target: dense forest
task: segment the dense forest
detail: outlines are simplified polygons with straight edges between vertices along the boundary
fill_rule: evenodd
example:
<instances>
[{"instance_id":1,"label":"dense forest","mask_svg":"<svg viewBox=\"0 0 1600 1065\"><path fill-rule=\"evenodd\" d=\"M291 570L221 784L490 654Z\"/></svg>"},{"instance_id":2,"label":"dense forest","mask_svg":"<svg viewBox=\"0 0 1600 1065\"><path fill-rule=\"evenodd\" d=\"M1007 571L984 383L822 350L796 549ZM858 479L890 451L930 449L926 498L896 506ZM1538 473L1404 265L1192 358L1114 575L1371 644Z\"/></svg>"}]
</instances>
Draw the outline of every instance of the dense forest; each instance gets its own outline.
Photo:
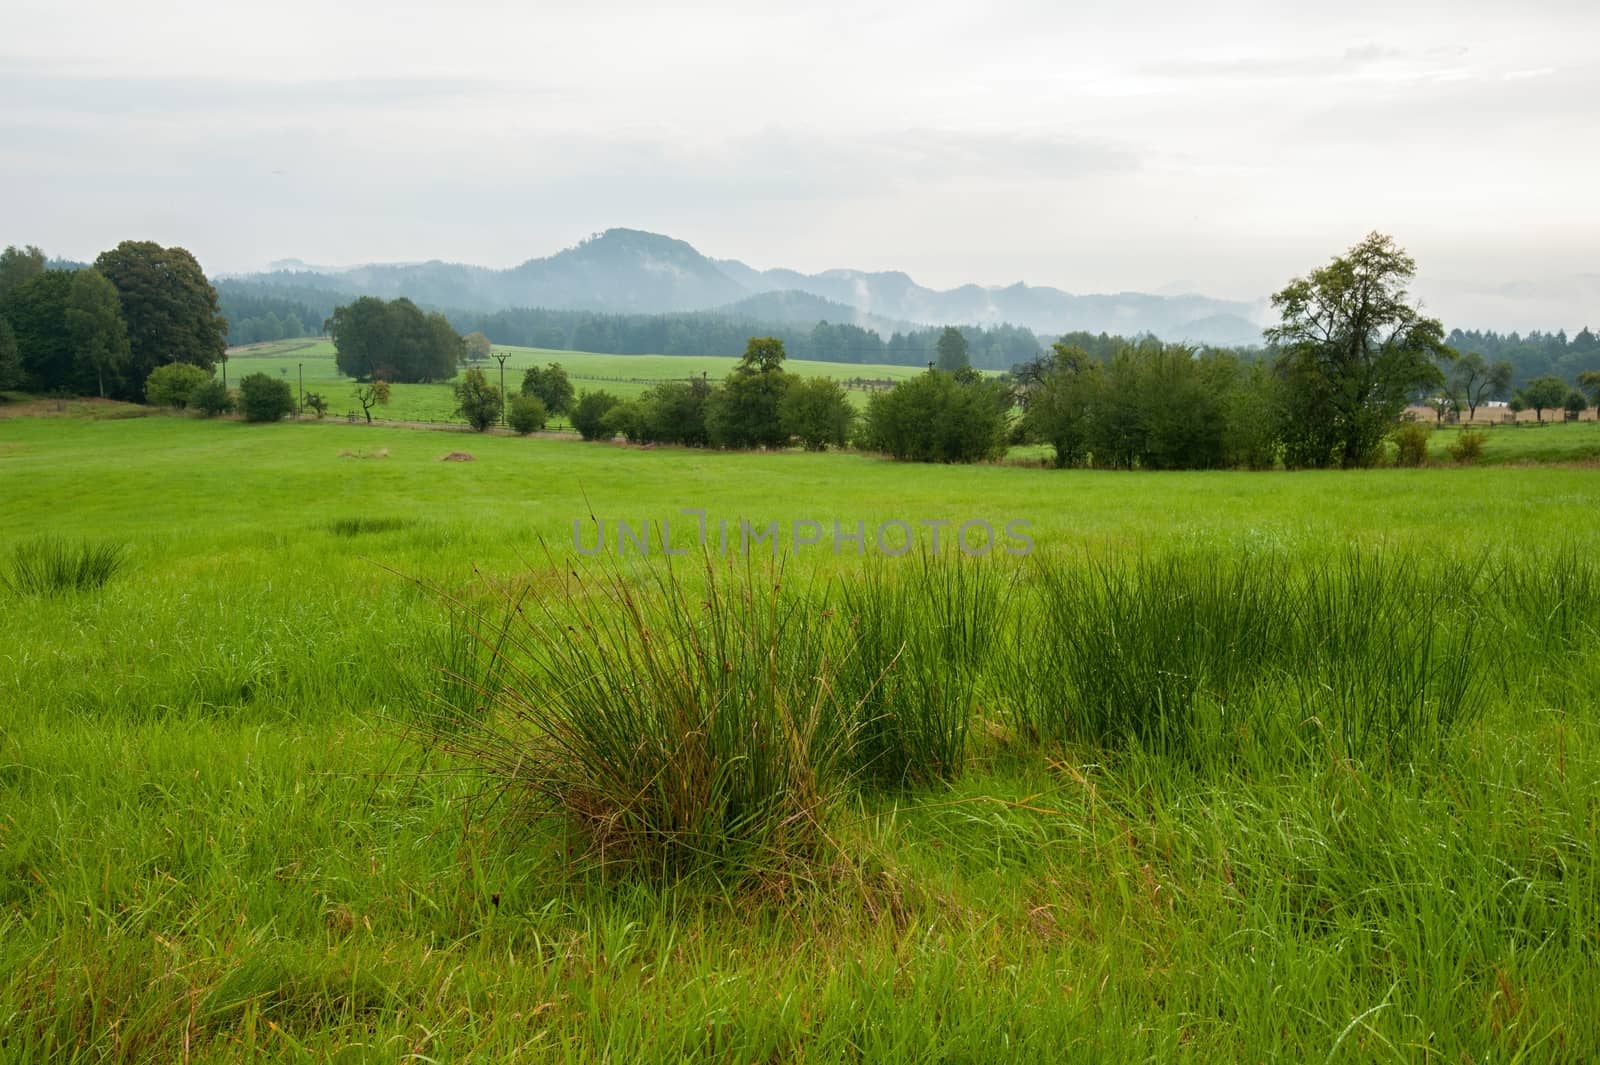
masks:
<instances>
[{"instance_id":1,"label":"dense forest","mask_svg":"<svg viewBox=\"0 0 1600 1065\"><path fill-rule=\"evenodd\" d=\"M1464 355L1473 352L1481 354L1487 362L1509 361L1513 369L1513 380L1518 386L1543 375L1554 375L1566 381L1574 380L1579 373L1600 369L1600 337L1586 327L1569 339L1564 329L1550 334L1534 331L1527 334L1452 330L1445 340L1454 350Z\"/></svg>"}]
</instances>

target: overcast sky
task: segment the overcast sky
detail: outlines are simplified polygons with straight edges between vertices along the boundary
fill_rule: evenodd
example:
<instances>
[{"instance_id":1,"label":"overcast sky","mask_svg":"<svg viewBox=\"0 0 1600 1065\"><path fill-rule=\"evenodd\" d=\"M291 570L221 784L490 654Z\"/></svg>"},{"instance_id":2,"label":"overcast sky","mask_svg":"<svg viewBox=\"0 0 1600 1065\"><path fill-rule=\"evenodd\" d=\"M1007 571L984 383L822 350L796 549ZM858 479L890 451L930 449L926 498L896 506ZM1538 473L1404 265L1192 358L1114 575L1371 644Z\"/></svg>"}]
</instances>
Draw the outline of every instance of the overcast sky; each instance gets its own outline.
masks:
<instances>
[{"instance_id":1,"label":"overcast sky","mask_svg":"<svg viewBox=\"0 0 1600 1065\"><path fill-rule=\"evenodd\" d=\"M1419 292L1447 324L1508 328L1600 326L1600 4L1590 0L1452 0L1448 3L1143 2L695 3L275 2L271 4L4 0L0 31L0 243L37 243L56 255L85 259L126 237L186 245L211 272L248 270L288 256L320 264L436 258L502 267L552 252L611 225L656 230L758 267L904 269L926 285L1046 283L1074 291L1183 291L1258 299L1376 229L1393 234L1420 262Z\"/></svg>"}]
</instances>

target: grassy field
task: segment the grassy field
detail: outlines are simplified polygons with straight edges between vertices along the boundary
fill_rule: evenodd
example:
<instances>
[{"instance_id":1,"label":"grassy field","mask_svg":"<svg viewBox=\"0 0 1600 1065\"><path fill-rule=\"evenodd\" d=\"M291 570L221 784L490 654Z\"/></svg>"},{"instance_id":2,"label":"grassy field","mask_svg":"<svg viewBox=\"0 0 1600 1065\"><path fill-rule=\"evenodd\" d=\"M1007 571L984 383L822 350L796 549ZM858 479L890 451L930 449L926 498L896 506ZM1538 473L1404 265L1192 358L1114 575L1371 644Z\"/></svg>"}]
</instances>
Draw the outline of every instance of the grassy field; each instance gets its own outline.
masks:
<instances>
[{"instance_id":1,"label":"grassy field","mask_svg":"<svg viewBox=\"0 0 1600 1065\"><path fill-rule=\"evenodd\" d=\"M1583 1061L1600 1057L1600 672L1600 479L1582 465L1309 473L1144 474L992 467L908 467L857 454L725 454L302 422L264 427L166 416L98 421L67 413L0 420L0 565L39 534L124 546L125 565L102 588L44 597L0 590L0 1060L1231 1061ZM971 676L970 727L955 763L907 786L847 788L828 815L822 849L793 862L664 878L596 867L560 823L471 804L485 779L456 771L424 709L460 632L429 583L473 598L482 582L549 592L575 567L574 521L677 522L684 507L738 523L1028 522L1034 553L982 562L1016 585ZM1023 709L1025 691L1060 691L1065 706L1120 687L1158 702L1183 694L1172 683L1245 658L1261 663L1184 741L1118 742L1075 725L1057 736ZM1427 676L1470 680L1472 711L1447 720L1428 678L1413 709L1429 724L1422 748L1350 748L1331 715L1388 703L1383 686L1340 687L1372 660L1405 668L1430 654ZM1242 588L1261 619L1291 600L1315 616L1319 575L1338 572L1352 547L1383 561L1368 612L1356 601L1298 634L1184 623L1205 588ZM797 550L783 585L863 579L915 565L822 548ZM1524 459L1590 426L1495 430L1489 451L1530 440ZM914 615L931 632L951 622L936 611Z\"/></svg>"},{"instance_id":2,"label":"grassy field","mask_svg":"<svg viewBox=\"0 0 1600 1065\"><path fill-rule=\"evenodd\" d=\"M657 381L684 380L705 374L716 384L739 362L734 358L711 356L618 355L498 346L496 350L511 353L504 368L508 390L516 391L526 368L557 361L566 369L577 392L603 389L624 398L636 397ZM360 409L351 397L352 382L337 372L331 341L301 339L235 349L230 355L228 371L231 382L252 371L277 375L296 384L303 367L305 390L322 393L330 402L333 416ZM455 400L448 383L393 385L391 404L375 411L375 417L396 421L455 422ZM898 380L913 376L920 368L871 364L847 364L790 359L786 364L787 371L806 376L829 376L843 381L851 379ZM494 359L484 361L483 370L498 385L500 366ZM852 388L849 395L864 408L867 393Z\"/></svg>"}]
</instances>

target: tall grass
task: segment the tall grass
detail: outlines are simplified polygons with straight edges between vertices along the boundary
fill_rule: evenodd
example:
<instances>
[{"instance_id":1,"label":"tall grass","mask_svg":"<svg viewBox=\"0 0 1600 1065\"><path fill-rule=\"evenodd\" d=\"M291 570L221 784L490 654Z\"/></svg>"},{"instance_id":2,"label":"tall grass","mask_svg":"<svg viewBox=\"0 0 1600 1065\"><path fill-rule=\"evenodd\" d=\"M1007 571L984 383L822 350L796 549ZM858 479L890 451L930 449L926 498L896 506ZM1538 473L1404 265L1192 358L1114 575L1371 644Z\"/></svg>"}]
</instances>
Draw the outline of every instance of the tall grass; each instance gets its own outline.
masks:
<instances>
[{"instance_id":1,"label":"tall grass","mask_svg":"<svg viewBox=\"0 0 1600 1065\"><path fill-rule=\"evenodd\" d=\"M924 554L910 566L875 565L854 578L836 582L828 611L835 618L848 652L839 656L845 667L836 680L860 711L853 750L854 764L863 781L895 786L949 779L959 773L966 759L975 690L1008 605L1010 584L1001 571L990 565Z\"/></svg>"},{"instance_id":2,"label":"tall grass","mask_svg":"<svg viewBox=\"0 0 1600 1065\"><path fill-rule=\"evenodd\" d=\"M330 522L327 527L329 532L336 536L349 538L362 535L396 531L410 524L406 519L393 517L356 516L336 519Z\"/></svg>"},{"instance_id":3,"label":"tall grass","mask_svg":"<svg viewBox=\"0 0 1600 1065\"><path fill-rule=\"evenodd\" d=\"M1012 721L1025 736L1119 747L1131 744L1180 756L1238 752L1240 743L1271 748L1270 755L1317 746L1320 736L1332 735L1351 758L1403 759L1438 742L1477 704L1476 623L1467 598L1435 591L1476 581L1474 571L1448 566L1425 579L1410 556L1353 550L1316 562L1298 562L1280 554L1190 551L1118 562L1043 563L1031 623L1021 626L1035 635L1011 647L1007 672L1013 683Z\"/></svg>"},{"instance_id":4,"label":"tall grass","mask_svg":"<svg viewBox=\"0 0 1600 1065\"><path fill-rule=\"evenodd\" d=\"M670 875L701 867L736 869L810 852L822 841L823 814L840 796L859 712L833 680L847 666L810 596L786 590L783 570L720 570L709 563L693 582L672 568L631 570L612 564L578 574L549 597L505 591L497 607L472 613L471 633L485 654L470 658L474 672L447 674L441 726L430 733L437 744L487 776L494 794L524 813L556 812L578 831L587 852L605 864L620 863ZM463 690L478 696L464 714Z\"/></svg>"},{"instance_id":5,"label":"tall grass","mask_svg":"<svg viewBox=\"0 0 1600 1065\"><path fill-rule=\"evenodd\" d=\"M43 536L21 542L13 548L8 564L0 572L0 584L13 594L20 596L50 596L97 589L107 583L125 564L124 548L118 544L82 542L72 543L59 537Z\"/></svg>"}]
</instances>

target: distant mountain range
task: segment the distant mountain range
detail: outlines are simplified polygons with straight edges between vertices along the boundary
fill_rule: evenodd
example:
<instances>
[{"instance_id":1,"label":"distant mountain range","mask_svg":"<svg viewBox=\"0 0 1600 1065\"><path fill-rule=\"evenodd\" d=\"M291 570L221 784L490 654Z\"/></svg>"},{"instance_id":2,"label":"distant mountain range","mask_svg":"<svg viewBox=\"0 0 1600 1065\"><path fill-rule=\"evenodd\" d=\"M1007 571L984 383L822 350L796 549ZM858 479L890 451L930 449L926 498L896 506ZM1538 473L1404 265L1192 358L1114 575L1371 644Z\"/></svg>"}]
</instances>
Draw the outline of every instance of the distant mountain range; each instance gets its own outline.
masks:
<instances>
[{"instance_id":1,"label":"distant mountain range","mask_svg":"<svg viewBox=\"0 0 1600 1065\"><path fill-rule=\"evenodd\" d=\"M1248 304L1192 295L1117 294L1081 295L1019 283L1002 288L967 284L944 292L921 286L904 273L836 269L810 275L787 269L758 270L736 260L712 260L684 241L638 230L610 229L569 249L504 270L432 261L412 264L374 264L348 268L312 267L294 260L274 263L268 272L243 276L241 281L316 289L342 295L406 296L423 305L479 312L525 307L643 314L709 310L760 321L850 323L885 333L915 325L1019 325L1049 336L1078 330L1129 335L1149 333L1166 340L1227 345L1259 344L1258 309Z\"/></svg>"}]
</instances>

